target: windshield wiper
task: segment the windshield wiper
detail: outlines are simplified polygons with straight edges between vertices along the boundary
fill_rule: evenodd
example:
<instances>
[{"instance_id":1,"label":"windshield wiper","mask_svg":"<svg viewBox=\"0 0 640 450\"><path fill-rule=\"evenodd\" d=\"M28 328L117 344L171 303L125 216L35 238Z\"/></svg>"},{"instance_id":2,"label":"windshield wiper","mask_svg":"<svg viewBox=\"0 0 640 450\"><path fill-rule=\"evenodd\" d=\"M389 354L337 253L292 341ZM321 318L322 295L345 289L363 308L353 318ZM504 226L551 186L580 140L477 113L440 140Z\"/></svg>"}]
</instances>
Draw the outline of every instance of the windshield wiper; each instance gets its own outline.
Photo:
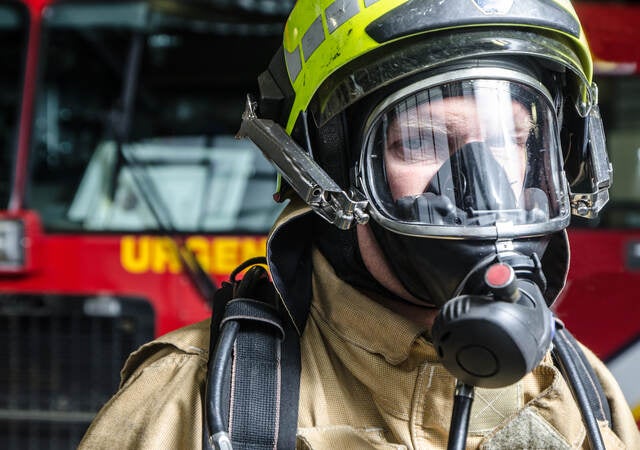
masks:
<instances>
[{"instance_id":1,"label":"windshield wiper","mask_svg":"<svg viewBox=\"0 0 640 450\"><path fill-rule=\"evenodd\" d=\"M188 248L183 238L178 238L179 233L173 224L169 209L159 194L153 181L149 176L144 165L137 160L133 154L124 148L124 143L130 140L132 122L142 55L144 47L145 33L136 31L132 39L128 57L125 67L121 103L121 107L112 111L110 123L114 134L118 155L131 169L132 179L152 215L160 230L171 239L175 246L180 262L193 286L201 296L207 305L211 306L217 286L211 277L205 271L192 250Z\"/></svg>"},{"instance_id":2,"label":"windshield wiper","mask_svg":"<svg viewBox=\"0 0 640 450\"><path fill-rule=\"evenodd\" d=\"M170 237L175 246L180 261L193 285L208 305L212 305L213 296L217 288L210 276L206 273L193 251L186 245L185 241L179 234L173 223L169 210L159 193L154 182L149 175L144 164L139 162L128 149L120 146L119 151L127 165L129 166L132 179L154 219L163 233Z\"/></svg>"}]
</instances>

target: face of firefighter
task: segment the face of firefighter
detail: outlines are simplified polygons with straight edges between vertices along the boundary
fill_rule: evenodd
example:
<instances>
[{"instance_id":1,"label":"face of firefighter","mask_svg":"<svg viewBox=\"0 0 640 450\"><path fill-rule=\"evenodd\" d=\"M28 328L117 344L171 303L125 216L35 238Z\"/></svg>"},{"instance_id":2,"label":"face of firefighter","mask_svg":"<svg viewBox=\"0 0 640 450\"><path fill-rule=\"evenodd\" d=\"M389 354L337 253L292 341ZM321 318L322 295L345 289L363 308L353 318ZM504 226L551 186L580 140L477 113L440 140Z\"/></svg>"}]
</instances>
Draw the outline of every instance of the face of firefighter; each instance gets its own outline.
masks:
<instances>
[{"instance_id":1,"label":"face of firefighter","mask_svg":"<svg viewBox=\"0 0 640 450\"><path fill-rule=\"evenodd\" d=\"M526 108L516 100L512 101L513 121L507 133L502 132L499 138L490 134L497 128L490 123L493 119L490 112L480 112L474 99L452 97L429 103L420 104L394 117L389 123L386 134L385 167L390 190L394 200L404 197L419 195L425 191L447 159L456 151L473 142L482 142L504 170L516 198L519 198L522 189L526 166L526 142L531 129L531 118Z\"/></svg>"},{"instance_id":2,"label":"face of firefighter","mask_svg":"<svg viewBox=\"0 0 640 450\"><path fill-rule=\"evenodd\" d=\"M449 97L434 102L418 104L397 114L387 122L386 139L384 153L387 182L394 201L406 197L421 195L441 176L440 171L444 163L458 150L471 143L484 143L477 151L489 151L503 169L516 199L521 196L527 161L526 142L531 130L531 119L529 111L514 99L511 104L513 118L507 130L501 129L499 138L491 134L496 129L495 116L479 109L475 99L459 97ZM425 310L426 303L412 296L394 274L369 226L358 226L357 233L361 254L366 267L379 282L392 292L411 303L400 305L396 303L392 307L421 322L430 325L437 312L435 308Z\"/></svg>"}]
</instances>

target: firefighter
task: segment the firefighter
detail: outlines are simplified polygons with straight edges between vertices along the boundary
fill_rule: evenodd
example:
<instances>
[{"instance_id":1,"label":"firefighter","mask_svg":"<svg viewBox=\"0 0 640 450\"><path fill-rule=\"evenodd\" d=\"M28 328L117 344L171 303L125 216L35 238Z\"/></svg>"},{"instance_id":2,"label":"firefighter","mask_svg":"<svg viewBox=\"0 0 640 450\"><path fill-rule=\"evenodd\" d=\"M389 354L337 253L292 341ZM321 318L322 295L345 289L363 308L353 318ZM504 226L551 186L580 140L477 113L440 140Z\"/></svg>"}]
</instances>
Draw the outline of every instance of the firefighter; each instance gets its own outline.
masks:
<instances>
[{"instance_id":1,"label":"firefighter","mask_svg":"<svg viewBox=\"0 0 640 450\"><path fill-rule=\"evenodd\" d=\"M256 110L250 101L241 132L255 141L283 172L278 195L291 201L272 229L267 250L270 272L288 318L301 335L296 447L301 448L445 448L451 440L456 378L475 386L473 406L465 427L466 448L596 448L568 382L549 351L553 332L548 309L563 288L570 259L566 229L571 214L594 217L606 201L609 176L588 46L573 7L565 0L448 0L299 0L287 20L282 47L259 79L260 95ZM121 388L94 420L79 448L201 448L209 345L209 320L176 331L140 348L125 364ZM505 295L494 284L521 298L530 298L541 325L533 346L532 368L510 371L514 358L488 345L482 349L472 345L508 323L471 320L469 327L455 328L451 316L490 304L510 308L518 302L487 300ZM617 383L601 361L585 347L583 372L594 373L605 394L599 401L596 432L607 448L640 448L639 432ZM461 352L446 365L447 329L473 336L468 353ZM497 263L518 280L513 291L513 280L486 276ZM301 166L291 171L289 149L304 149ZM461 298L467 310L442 314L449 304ZM538 325L522 329L513 324L516 341ZM250 126L262 123L269 139L262 139ZM585 195L571 191L591 182ZM302 185L316 188L305 197Z\"/></svg>"}]
</instances>

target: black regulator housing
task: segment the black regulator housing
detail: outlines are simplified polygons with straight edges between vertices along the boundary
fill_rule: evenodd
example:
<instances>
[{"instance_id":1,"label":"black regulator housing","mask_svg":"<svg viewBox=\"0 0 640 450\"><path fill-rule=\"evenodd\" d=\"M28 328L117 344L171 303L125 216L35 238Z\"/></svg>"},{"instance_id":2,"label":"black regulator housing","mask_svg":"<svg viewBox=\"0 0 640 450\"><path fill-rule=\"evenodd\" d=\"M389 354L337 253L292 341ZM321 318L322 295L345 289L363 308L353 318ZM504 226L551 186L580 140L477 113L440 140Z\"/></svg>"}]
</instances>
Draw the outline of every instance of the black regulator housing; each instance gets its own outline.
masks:
<instances>
[{"instance_id":1,"label":"black regulator housing","mask_svg":"<svg viewBox=\"0 0 640 450\"><path fill-rule=\"evenodd\" d=\"M537 284L529 279L516 278L512 268L512 276L505 278L504 283L492 284L487 295L462 295L452 299L444 305L434 323L432 330L432 338L442 364L460 381L468 385L486 388L499 388L513 384L530 372L539 364L550 347L554 331L553 316L546 303Z\"/></svg>"}]
</instances>

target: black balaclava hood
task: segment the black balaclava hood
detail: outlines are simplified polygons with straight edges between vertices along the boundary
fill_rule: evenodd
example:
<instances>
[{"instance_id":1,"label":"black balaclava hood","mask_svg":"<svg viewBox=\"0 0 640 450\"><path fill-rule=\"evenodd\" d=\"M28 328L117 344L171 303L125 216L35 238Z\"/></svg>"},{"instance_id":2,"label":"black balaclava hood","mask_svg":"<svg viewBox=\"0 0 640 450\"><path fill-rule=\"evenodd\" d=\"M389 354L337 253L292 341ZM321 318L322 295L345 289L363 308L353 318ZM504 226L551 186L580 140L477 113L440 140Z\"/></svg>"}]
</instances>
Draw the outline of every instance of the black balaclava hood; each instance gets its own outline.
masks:
<instances>
[{"instance_id":1,"label":"black balaclava hood","mask_svg":"<svg viewBox=\"0 0 640 450\"><path fill-rule=\"evenodd\" d=\"M378 282L367 269L362 258L359 248L356 229L340 230L320 217L314 214L312 235L314 244L333 268L339 278L356 288L365 292L376 293L386 297L397 297Z\"/></svg>"}]
</instances>

